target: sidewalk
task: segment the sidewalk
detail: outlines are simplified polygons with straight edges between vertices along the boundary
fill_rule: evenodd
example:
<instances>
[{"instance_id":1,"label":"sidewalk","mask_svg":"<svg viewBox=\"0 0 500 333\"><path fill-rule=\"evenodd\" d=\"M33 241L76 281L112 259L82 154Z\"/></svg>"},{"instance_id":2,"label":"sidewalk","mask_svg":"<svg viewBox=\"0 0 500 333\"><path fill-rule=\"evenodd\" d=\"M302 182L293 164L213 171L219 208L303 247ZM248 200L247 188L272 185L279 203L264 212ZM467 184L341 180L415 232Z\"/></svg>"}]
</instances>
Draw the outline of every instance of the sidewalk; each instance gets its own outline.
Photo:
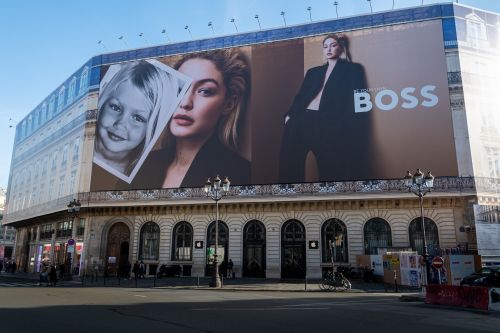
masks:
<instances>
[{"instance_id":1,"label":"sidewalk","mask_svg":"<svg viewBox=\"0 0 500 333\"><path fill-rule=\"evenodd\" d=\"M211 277L180 277L158 278L150 277L143 279L119 279L115 277L105 277L99 276L95 279L89 276L82 280L82 277L74 276L72 281L60 281L60 284L73 286L90 287L158 288L171 289L190 289L213 290L215 289L209 286L211 281ZM279 279L245 278L239 278L235 279L222 279L223 286L220 290L235 291L271 291L294 292L329 292L320 290L318 283L319 279L305 280L288 280L284 281ZM379 283L368 283L358 280L352 280L352 289L345 292L354 293L394 293L394 286L389 286ZM36 280L37 282L39 278L38 274L17 273L13 275L3 272L0 276L0 280L17 279ZM415 290L404 289L398 288L398 293L414 293Z\"/></svg>"}]
</instances>

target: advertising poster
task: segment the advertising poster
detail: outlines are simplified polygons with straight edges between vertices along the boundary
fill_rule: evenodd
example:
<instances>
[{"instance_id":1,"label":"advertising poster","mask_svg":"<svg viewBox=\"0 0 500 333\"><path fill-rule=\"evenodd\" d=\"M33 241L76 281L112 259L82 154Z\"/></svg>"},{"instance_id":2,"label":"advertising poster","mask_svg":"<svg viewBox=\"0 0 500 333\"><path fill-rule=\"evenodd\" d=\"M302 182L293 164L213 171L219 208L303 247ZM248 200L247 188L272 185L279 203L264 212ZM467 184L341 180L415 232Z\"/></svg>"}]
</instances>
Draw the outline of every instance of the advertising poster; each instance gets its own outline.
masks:
<instances>
[{"instance_id":1,"label":"advertising poster","mask_svg":"<svg viewBox=\"0 0 500 333\"><path fill-rule=\"evenodd\" d=\"M419 256L415 253L400 252L400 264L401 284L407 286L418 287L420 284L419 273L421 269L418 258Z\"/></svg>"},{"instance_id":2,"label":"advertising poster","mask_svg":"<svg viewBox=\"0 0 500 333\"><path fill-rule=\"evenodd\" d=\"M209 176L229 176L232 185L268 184L401 178L405 171L417 165L425 165L437 176L458 176L441 21L436 20L307 37L275 42L156 58L150 60L102 66L91 191L193 187L202 187ZM146 92L135 87L133 78L117 84L113 83L124 69L141 65L152 68L155 79ZM163 81L156 76L168 76L178 81L178 90L157 88ZM131 90L120 109L112 98L125 89ZM162 103L153 103L151 97L160 98ZM425 128L426 135L421 135L421 128ZM120 121L126 116L129 122Z\"/></svg>"}]
</instances>

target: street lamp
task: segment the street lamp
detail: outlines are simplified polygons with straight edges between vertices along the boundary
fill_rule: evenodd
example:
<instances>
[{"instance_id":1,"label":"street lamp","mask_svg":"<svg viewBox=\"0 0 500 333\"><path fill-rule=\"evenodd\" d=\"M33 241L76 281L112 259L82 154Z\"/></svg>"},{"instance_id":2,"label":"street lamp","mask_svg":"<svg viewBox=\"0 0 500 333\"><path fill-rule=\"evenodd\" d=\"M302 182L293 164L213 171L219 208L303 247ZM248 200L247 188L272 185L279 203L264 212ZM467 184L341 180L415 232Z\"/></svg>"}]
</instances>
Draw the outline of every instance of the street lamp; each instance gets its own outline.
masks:
<instances>
[{"instance_id":1,"label":"street lamp","mask_svg":"<svg viewBox=\"0 0 500 333\"><path fill-rule=\"evenodd\" d=\"M338 12L338 1L334 1L334 3L333 3L335 7L336 13L336 17L338 18L339 17Z\"/></svg>"},{"instance_id":2,"label":"street lamp","mask_svg":"<svg viewBox=\"0 0 500 333\"><path fill-rule=\"evenodd\" d=\"M285 28L287 26L285 16L285 12L283 11L282 10L280 14L283 18Z\"/></svg>"},{"instance_id":3,"label":"street lamp","mask_svg":"<svg viewBox=\"0 0 500 333\"><path fill-rule=\"evenodd\" d=\"M219 275L218 260L218 239L219 235L218 231L219 213L219 209L218 202L227 194L229 190L230 184L228 177L225 177L224 181L221 182L221 180L217 174L212 184L210 177L205 184L204 190L205 190L207 197L208 197L215 201L216 205L215 235L215 241L214 264L213 275L212 282L210 286L212 287L221 288L221 280Z\"/></svg>"},{"instance_id":4,"label":"street lamp","mask_svg":"<svg viewBox=\"0 0 500 333\"><path fill-rule=\"evenodd\" d=\"M431 192L433 187L434 177L429 170L425 177L421 170L417 169L416 173L413 175L408 171L404 178L405 185L408 189L408 191L418 196L419 198L420 206L421 224L423 235L424 259L426 270L426 281L428 285L430 278L430 259L426 237L423 207L423 198L426 194Z\"/></svg>"},{"instance_id":5,"label":"street lamp","mask_svg":"<svg viewBox=\"0 0 500 333\"><path fill-rule=\"evenodd\" d=\"M259 31L261 31L261 26L259 18L259 16L257 13L254 18L257 20L259 28Z\"/></svg>"},{"instance_id":6,"label":"street lamp","mask_svg":"<svg viewBox=\"0 0 500 333\"><path fill-rule=\"evenodd\" d=\"M310 21L312 24L312 13L311 15L312 8L313 7L309 6L307 8L308 13L309 12Z\"/></svg>"},{"instance_id":7,"label":"street lamp","mask_svg":"<svg viewBox=\"0 0 500 333\"><path fill-rule=\"evenodd\" d=\"M81 207L81 203L77 199L73 199L68 205L68 213L70 214L71 218L71 224L72 230L74 227L74 220L76 216L77 216L79 212ZM67 280L71 280L72 278L72 252L65 251L67 252L67 256L65 266L65 276ZM68 246L75 246L75 244L68 244Z\"/></svg>"}]
</instances>

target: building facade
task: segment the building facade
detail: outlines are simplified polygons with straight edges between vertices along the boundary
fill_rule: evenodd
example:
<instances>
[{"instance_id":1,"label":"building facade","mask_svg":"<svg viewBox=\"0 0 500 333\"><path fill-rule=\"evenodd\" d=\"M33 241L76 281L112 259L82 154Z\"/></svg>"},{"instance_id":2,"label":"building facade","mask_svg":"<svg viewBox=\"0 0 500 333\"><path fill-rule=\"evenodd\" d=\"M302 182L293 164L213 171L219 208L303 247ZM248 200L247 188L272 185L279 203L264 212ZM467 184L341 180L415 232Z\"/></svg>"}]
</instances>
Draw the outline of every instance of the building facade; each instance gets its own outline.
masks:
<instances>
[{"instance_id":1,"label":"building facade","mask_svg":"<svg viewBox=\"0 0 500 333\"><path fill-rule=\"evenodd\" d=\"M170 68L186 54L218 49L236 50L250 59L252 83L248 121L244 131L240 155L251 162L252 180L247 183L237 183L219 203L218 255L226 262L232 259L236 276L278 278L318 278L331 263L354 265L357 255L375 253L380 249L410 249L423 252L422 220L419 199L405 188L402 179L407 169L421 167L432 169L436 177L433 190L423 201L426 237L431 255L447 251L479 251L486 261L499 261L499 249L483 253L482 234L498 229L498 216L488 220L488 227L476 228L476 220L486 212L499 212L500 126L499 107L486 92L500 77L500 52L499 15L456 4L444 4L407 9L269 30L100 55L89 60L18 124L11 169L5 223L17 229L15 255L20 269L37 273L43 263L70 264L75 275L94 270L117 275L128 262L145 261L148 274L154 274L161 264L180 264L185 275L211 275L215 237L216 204L199 187L125 186L121 181L131 175L97 167L94 150L99 119L99 94L105 88L107 73L142 59L157 60ZM369 86L353 91L358 113L373 114L373 139L378 145L363 171L370 170L367 177L353 164L351 174L330 178L318 175L308 159L305 181L281 182L278 176L282 120L307 70L322 62L321 44L328 33L347 35L354 61L363 64ZM347 132L339 161L360 153ZM68 212L67 206L75 198L82 206L77 214ZM271 116L271 110L285 110Z\"/></svg>"}]
</instances>

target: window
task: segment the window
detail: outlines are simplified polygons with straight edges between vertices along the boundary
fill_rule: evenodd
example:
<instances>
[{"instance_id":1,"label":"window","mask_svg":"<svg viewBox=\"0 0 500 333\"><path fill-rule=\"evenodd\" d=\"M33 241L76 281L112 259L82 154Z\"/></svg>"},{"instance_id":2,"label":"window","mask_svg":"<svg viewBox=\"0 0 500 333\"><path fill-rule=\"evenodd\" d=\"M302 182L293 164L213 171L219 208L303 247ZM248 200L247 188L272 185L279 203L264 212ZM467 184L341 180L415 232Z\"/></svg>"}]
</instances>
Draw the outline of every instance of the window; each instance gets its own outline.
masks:
<instances>
[{"instance_id":1,"label":"window","mask_svg":"<svg viewBox=\"0 0 500 333\"><path fill-rule=\"evenodd\" d=\"M50 239L52 236L52 224L44 224L46 225L42 225L40 229L40 239Z\"/></svg>"},{"instance_id":2,"label":"window","mask_svg":"<svg viewBox=\"0 0 500 333\"><path fill-rule=\"evenodd\" d=\"M474 14L470 14L466 16L467 42L473 47L487 47L487 39L486 26L484 21L478 15Z\"/></svg>"},{"instance_id":3,"label":"window","mask_svg":"<svg viewBox=\"0 0 500 333\"><path fill-rule=\"evenodd\" d=\"M58 223L58 227L56 233L56 237L68 237L68 238L72 237L72 232L73 222L71 221L66 221Z\"/></svg>"},{"instance_id":4,"label":"window","mask_svg":"<svg viewBox=\"0 0 500 333\"><path fill-rule=\"evenodd\" d=\"M76 174L76 172L78 171L74 170L71 172L70 179L70 184L69 193L74 193L75 191Z\"/></svg>"},{"instance_id":5,"label":"window","mask_svg":"<svg viewBox=\"0 0 500 333\"><path fill-rule=\"evenodd\" d=\"M159 256L159 247L160 231L159 227L156 223L152 222L147 222L141 229L140 235L139 258L141 260L158 260Z\"/></svg>"},{"instance_id":6,"label":"window","mask_svg":"<svg viewBox=\"0 0 500 333\"><path fill-rule=\"evenodd\" d=\"M84 235L85 227L85 220L84 218L80 218L78 223L77 230L77 236L82 236Z\"/></svg>"},{"instance_id":7,"label":"window","mask_svg":"<svg viewBox=\"0 0 500 333\"><path fill-rule=\"evenodd\" d=\"M51 170L52 171L54 172L56 170L57 166L57 151L54 151L52 155Z\"/></svg>"},{"instance_id":8,"label":"window","mask_svg":"<svg viewBox=\"0 0 500 333\"><path fill-rule=\"evenodd\" d=\"M41 114L41 123L46 123L44 122L48 119L47 110L47 104L45 101L42 105Z\"/></svg>"},{"instance_id":9,"label":"window","mask_svg":"<svg viewBox=\"0 0 500 333\"><path fill-rule=\"evenodd\" d=\"M60 179L58 193L58 197L59 197L63 196L65 187L65 177L64 176L60 177Z\"/></svg>"},{"instance_id":10,"label":"window","mask_svg":"<svg viewBox=\"0 0 500 333\"><path fill-rule=\"evenodd\" d=\"M174 229L173 234L173 242L172 261L191 261L192 259L193 234L193 230L191 226L188 222L183 221L177 224Z\"/></svg>"},{"instance_id":11,"label":"window","mask_svg":"<svg viewBox=\"0 0 500 333\"><path fill-rule=\"evenodd\" d=\"M33 126L32 127L33 117L31 114L28 116L27 125L27 135L31 134Z\"/></svg>"},{"instance_id":12,"label":"window","mask_svg":"<svg viewBox=\"0 0 500 333\"><path fill-rule=\"evenodd\" d=\"M62 153L62 157L61 166L65 166L67 162L68 158L68 144L64 144Z\"/></svg>"},{"instance_id":13,"label":"window","mask_svg":"<svg viewBox=\"0 0 500 333\"><path fill-rule=\"evenodd\" d=\"M57 111L58 113L61 112L65 104L64 105L65 91L65 87L63 86L59 91L57 105Z\"/></svg>"},{"instance_id":14,"label":"window","mask_svg":"<svg viewBox=\"0 0 500 333\"><path fill-rule=\"evenodd\" d=\"M90 68L86 67L82 70L81 78L80 76L80 81L79 94L83 94L86 90L88 86L89 69Z\"/></svg>"},{"instance_id":15,"label":"window","mask_svg":"<svg viewBox=\"0 0 500 333\"><path fill-rule=\"evenodd\" d=\"M48 114L48 119L50 119L54 116L55 112L55 95L52 95L49 101Z\"/></svg>"},{"instance_id":16,"label":"window","mask_svg":"<svg viewBox=\"0 0 500 333\"><path fill-rule=\"evenodd\" d=\"M48 163L48 156L46 156L43 158L42 165L42 178L44 175L45 177L47 173Z\"/></svg>"},{"instance_id":17,"label":"window","mask_svg":"<svg viewBox=\"0 0 500 333\"><path fill-rule=\"evenodd\" d=\"M74 162L78 161L79 155L80 138L76 138L73 144L72 161Z\"/></svg>"},{"instance_id":18,"label":"window","mask_svg":"<svg viewBox=\"0 0 500 333\"><path fill-rule=\"evenodd\" d=\"M72 103L74 98L76 87L76 77L73 77L71 81L69 86L68 93L67 103L70 104Z\"/></svg>"},{"instance_id":19,"label":"window","mask_svg":"<svg viewBox=\"0 0 500 333\"><path fill-rule=\"evenodd\" d=\"M364 242L365 254L378 254L377 247L388 247L392 246L392 242L391 229L388 223L384 220L380 218L373 218L366 222L364 229Z\"/></svg>"},{"instance_id":20,"label":"window","mask_svg":"<svg viewBox=\"0 0 500 333\"><path fill-rule=\"evenodd\" d=\"M48 199L49 201L53 199L54 197L54 188L55 184L54 180L51 180L49 184Z\"/></svg>"},{"instance_id":21,"label":"window","mask_svg":"<svg viewBox=\"0 0 500 333\"><path fill-rule=\"evenodd\" d=\"M409 235L410 245L414 251L416 251L423 256L424 250L422 226L421 216L411 221L409 228ZM430 218L424 217L425 233L425 237L427 244L429 254L434 255L439 249L439 241L438 230L436 225Z\"/></svg>"},{"instance_id":22,"label":"window","mask_svg":"<svg viewBox=\"0 0 500 333\"><path fill-rule=\"evenodd\" d=\"M328 220L323 224L322 231L322 256L323 262L331 262L332 258L332 251L333 253L333 257L335 262L348 262L348 252L347 233L347 229L344 223L338 219L334 218Z\"/></svg>"}]
</instances>

